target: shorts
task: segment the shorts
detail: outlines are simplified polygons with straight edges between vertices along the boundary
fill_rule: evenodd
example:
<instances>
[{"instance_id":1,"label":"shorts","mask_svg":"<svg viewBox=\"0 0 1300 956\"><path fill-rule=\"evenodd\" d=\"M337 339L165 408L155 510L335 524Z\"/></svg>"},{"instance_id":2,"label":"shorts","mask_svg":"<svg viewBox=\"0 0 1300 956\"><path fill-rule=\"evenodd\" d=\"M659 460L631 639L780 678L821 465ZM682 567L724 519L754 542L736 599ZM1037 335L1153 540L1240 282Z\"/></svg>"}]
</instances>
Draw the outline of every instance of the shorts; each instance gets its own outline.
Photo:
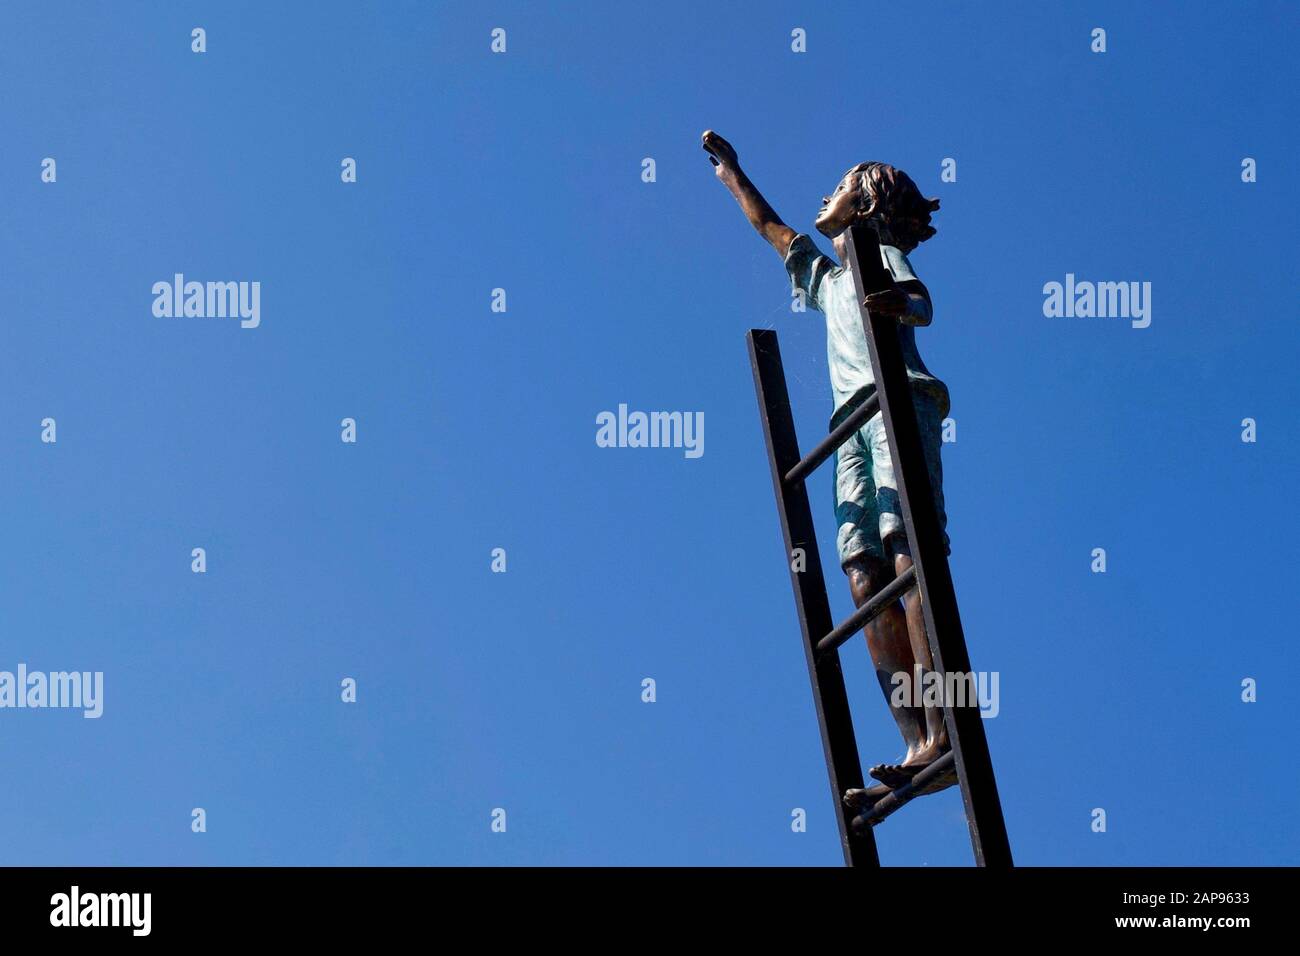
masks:
<instances>
[{"instance_id":1,"label":"shorts","mask_svg":"<svg viewBox=\"0 0 1300 956\"><path fill-rule=\"evenodd\" d=\"M835 459L834 498L837 525L837 546L842 565L865 554L881 559L887 558L884 541L894 534L906 535L893 465L881 413L877 413L836 450ZM942 423L949 410L948 398L914 388L912 392L924 457L933 491L940 528L944 535L945 553L949 551L942 483L940 452L942 441ZM871 392L868 387L843 405L832 419L832 428L852 411Z\"/></svg>"}]
</instances>

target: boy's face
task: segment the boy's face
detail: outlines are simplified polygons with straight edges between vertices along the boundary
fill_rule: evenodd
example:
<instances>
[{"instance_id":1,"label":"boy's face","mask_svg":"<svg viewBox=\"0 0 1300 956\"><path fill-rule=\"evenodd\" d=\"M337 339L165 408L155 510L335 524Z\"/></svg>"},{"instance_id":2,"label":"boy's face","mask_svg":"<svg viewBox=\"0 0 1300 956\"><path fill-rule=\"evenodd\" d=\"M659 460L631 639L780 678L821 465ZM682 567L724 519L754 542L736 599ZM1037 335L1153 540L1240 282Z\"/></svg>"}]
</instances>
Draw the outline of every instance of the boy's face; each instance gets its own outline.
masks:
<instances>
[{"instance_id":1,"label":"boy's face","mask_svg":"<svg viewBox=\"0 0 1300 956\"><path fill-rule=\"evenodd\" d=\"M860 208L864 207L860 174L847 174L840 182L836 189L831 195L824 197L822 206L815 220L814 224L817 230L832 240L854 223L858 216Z\"/></svg>"}]
</instances>

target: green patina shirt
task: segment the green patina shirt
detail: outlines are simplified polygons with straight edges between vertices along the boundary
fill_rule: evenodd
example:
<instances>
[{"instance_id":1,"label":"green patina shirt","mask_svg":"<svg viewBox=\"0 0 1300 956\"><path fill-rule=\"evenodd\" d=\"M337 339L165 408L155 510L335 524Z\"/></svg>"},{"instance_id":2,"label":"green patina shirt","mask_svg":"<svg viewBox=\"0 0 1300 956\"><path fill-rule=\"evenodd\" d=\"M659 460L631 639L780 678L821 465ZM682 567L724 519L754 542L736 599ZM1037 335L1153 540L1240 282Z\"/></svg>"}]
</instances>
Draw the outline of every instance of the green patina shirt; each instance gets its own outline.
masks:
<instances>
[{"instance_id":1,"label":"green patina shirt","mask_svg":"<svg viewBox=\"0 0 1300 956\"><path fill-rule=\"evenodd\" d=\"M785 262L794 289L803 291L805 301L824 314L826 320L828 364L836 411L856 393L874 385L873 372L851 272L823 254L806 234L799 234L792 240ZM947 386L929 372L917 351L914 326L906 316L899 322L899 337L911 387L935 396L943 416L950 410ZM882 260L897 282L918 280L906 256L897 247L881 244ZM929 320L928 312L923 317L911 316L912 323Z\"/></svg>"}]
</instances>

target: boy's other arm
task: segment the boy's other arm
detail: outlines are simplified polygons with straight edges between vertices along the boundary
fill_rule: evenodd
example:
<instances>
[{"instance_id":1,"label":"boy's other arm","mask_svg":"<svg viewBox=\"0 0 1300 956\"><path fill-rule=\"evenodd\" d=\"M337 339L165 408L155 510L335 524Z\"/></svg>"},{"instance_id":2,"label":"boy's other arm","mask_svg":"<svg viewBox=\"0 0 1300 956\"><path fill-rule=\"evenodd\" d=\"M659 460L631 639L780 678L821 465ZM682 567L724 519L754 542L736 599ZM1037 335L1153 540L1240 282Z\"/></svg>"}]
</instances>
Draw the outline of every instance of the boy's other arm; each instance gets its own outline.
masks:
<instances>
[{"instance_id":1,"label":"boy's other arm","mask_svg":"<svg viewBox=\"0 0 1300 956\"><path fill-rule=\"evenodd\" d=\"M724 138L709 129L702 135L702 146L709 154L718 178L729 190L754 228L767 240L784 260L797 233L782 221L740 167L735 149Z\"/></svg>"},{"instance_id":2,"label":"boy's other arm","mask_svg":"<svg viewBox=\"0 0 1300 956\"><path fill-rule=\"evenodd\" d=\"M917 326L928 326L932 319L932 310L928 290L919 280L905 280L896 284L893 288L867 296L864 303L870 311L893 316L902 324Z\"/></svg>"}]
</instances>

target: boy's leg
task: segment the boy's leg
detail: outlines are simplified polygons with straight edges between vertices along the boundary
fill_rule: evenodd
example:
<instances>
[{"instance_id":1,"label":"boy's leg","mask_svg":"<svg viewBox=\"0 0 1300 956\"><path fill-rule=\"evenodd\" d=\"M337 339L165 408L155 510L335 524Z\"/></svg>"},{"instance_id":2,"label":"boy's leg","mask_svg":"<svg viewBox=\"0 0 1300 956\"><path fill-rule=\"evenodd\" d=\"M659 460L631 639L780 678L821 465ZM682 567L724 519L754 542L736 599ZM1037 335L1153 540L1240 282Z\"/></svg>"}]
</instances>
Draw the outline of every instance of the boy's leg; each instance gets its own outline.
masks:
<instances>
[{"instance_id":1,"label":"boy's leg","mask_svg":"<svg viewBox=\"0 0 1300 956\"><path fill-rule=\"evenodd\" d=\"M837 546L855 604L860 607L893 579L878 532L879 520L876 489L873 479L869 429L865 426L837 451L835 458L835 507L838 527ZM865 627L868 647L880 686L905 744L904 761L924 747L927 737L924 711L910 694L904 700L905 706L892 706L899 674L911 681L914 661L906 617L900 602L893 602Z\"/></svg>"},{"instance_id":2,"label":"boy's leg","mask_svg":"<svg viewBox=\"0 0 1300 956\"><path fill-rule=\"evenodd\" d=\"M913 588L904 596L903 606L910 649L921 681L935 669L924 621L924 616L918 588ZM948 751L949 747L943 708L939 706L927 706L923 704L925 735L924 744L903 763L902 767L910 769L914 767L917 772ZM894 563L895 574L902 574L913 565L906 537L901 535L892 535L888 542Z\"/></svg>"},{"instance_id":3,"label":"boy's leg","mask_svg":"<svg viewBox=\"0 0 1300 956\"><path fill-rule=\"evenodd\" d=\"M914 659L907 620L900 605L895 601L880 612L865 628L867 643L878 681L905 744L905 761L921 750L926 743L927 735L924 711L910 694L904 698L905 705L895 707L893 699L898 683L896 675L901 675L910 681L913 673ZM860 607L892 580L885 561L878 556L863 554L849 560L844 566L855 605Z\"/></svg>"},{"instance_id":4,"label":"boy's leg","mask_svg":"<svg viewBox=\"0 0 1300 956\"><path fill-rule=\"evenodd\" d=\"M924 710L912 694L902 706L894 706L894 695L897 687L896 674L912 681L914 662L907 619L900 604L893 601L865 627L867 643L878 681L905 744L904 764L925 747L927 735ZM879 556L864 553L845 562L844 566L855 605L860 607L892 580L885 560ZM865 811L904 780L896 774L886 783L846 791L842 798L849 805ZM874 778L883 767L894 765L878 765L870 770Z\"/></svg>"},{"instance_id":5,"label":"boy's leg","mask_svg":"<svg viewBox=\"0 0 1300 956\"><path fill-rule=\"evenodd\" d=\"M874 481L878 490L881 536L896 575L902 573L913 565L898 500L896 478L882 426L870 435ZM924 735L922 746L910 752L901 764L872 768L871 775L893 787L905 782L950 749L942 705L925 706L922 700ZM913 393L921 440L941 529L947 527L943 500L940 455L943 408L931 396ZM919 589L913 588L904 596L903 607L910 652L916 667L914 676L922 689L927 675L933 671L933 661L926 631Z\"/></svg>"}]
</instances>

